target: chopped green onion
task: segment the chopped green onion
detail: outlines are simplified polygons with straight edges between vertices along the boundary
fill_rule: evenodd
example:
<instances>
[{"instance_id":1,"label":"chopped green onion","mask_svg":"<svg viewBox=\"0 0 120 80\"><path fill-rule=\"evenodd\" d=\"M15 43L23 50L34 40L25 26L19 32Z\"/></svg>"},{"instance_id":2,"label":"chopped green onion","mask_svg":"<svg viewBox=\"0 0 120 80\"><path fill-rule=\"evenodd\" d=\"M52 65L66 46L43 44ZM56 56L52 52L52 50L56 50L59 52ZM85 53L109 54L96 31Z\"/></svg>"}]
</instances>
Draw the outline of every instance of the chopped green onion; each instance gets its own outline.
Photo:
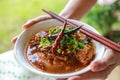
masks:
<instances>
[{"instance_id":1,"label":"chopped green onion","mask_svg":"<svg viewBox=\"0 0 120 80\"><path fill-rule=\"evenodd\" d=\"M57 52L60 53L63 51L61 49L57 49Z\"/></svg>"},{"instance_id":2,"label":"chopped green onion","mask_svg":"<svg viewBox=\"0 0 120 80\"><path fill-rule=\"evenodd\" d=\"M40 41L40 46L47 46L51 44L50 41L46 38L41 38Z\"/></svg>"},{"instance_id":3,"label":"chopped green onion","mask_svg":"<svg viewBox=\"0 0 120 80\"><path fill-rule=\"evenodd\" d=\"M53 34L55 29L54 28L50 28L49 31L49 35L52 35Z\"/></svg>"},{"instance_id":4,"label":"chopped green onion","mask_svg":"<svg viewBox=\"0 0 120 80\"><path fill-rule=\"evenodd\" d=\"M83 42L78 42L78 47L83 49L85 47L85 43Z\"/></svg>"},{"instance_id":5,"label":"chopped green onion","mask_svg":"<svg viewBox=\"0 0 120 80\"><path fill-rule=\"evenodd\" d=\"M74 29L74 27L69 25L68 25L65 30L66 31L68 31Z\"/></svg>"},{"instance_id":6,"label":"chopped green onion","mask_svg":"<svg viewBox=\"0 0 120 80\"><path fill-rule=\"evenodd\" d=\"M59 28L56 28L55 33L60 33L61 29L61 27L57 27Z\"/></svg>"}]
</instances>

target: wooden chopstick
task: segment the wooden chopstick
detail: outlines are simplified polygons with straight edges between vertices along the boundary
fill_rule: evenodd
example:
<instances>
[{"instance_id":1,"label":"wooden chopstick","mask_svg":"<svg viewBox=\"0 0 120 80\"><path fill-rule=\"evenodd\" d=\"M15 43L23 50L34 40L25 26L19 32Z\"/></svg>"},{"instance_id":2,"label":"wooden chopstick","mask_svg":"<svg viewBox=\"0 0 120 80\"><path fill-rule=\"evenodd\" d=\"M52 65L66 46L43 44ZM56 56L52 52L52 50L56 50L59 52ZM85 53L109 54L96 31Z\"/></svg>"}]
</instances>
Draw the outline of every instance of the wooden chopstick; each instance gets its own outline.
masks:
<instances>
[{"instance_id":1,"label":"wooden chopstick","mask_svg":"<svg viewBox=\"0 0 120 80\"><path fill-rule=\"evenodd\" d=\"M90 30L89 30L83 26L80 28L81 33L82 32L93 39L108 47L118 52L120 52L120 45L102 36L98 34L97 34L94 32ZM78 27L79 26L81 26L73 22L58 15L50 11L47 11L43 9L44 12L48 14L52 17L62 22L64 22L66 19L67 23L67 24Z\"/></svg>"}]
</instances>

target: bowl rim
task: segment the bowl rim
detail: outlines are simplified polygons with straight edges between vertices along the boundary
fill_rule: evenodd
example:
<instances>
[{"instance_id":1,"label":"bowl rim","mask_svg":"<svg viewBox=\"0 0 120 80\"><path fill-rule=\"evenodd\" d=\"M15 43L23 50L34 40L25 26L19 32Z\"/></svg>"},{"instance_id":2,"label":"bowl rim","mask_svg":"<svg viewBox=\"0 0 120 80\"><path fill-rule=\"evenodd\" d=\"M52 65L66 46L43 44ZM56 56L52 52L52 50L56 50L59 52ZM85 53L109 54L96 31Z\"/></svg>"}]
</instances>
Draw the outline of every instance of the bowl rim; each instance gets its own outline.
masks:
<instances>
[{"instance_id":1,"label":"bowl rim","mask_svg":"<svg viewBox=\"0 0 120 80\"><path fill-rule=\"evenodd\" d=\"M50 22L54 21L52 22L57 21L60 23L62 23L55 19L49 19L51 20L47 20L36 23L38 24L33 25L27 30L22 31L18 37L18 38L15 44L14 48L15 56L18 61L21 65L25 67L29 70L37 74L49 77L51 77L62 78L60 77L65 78L72 76L82 74L87 72L90 71L91 68L90 65L89 65L83 69L82 70L70 73L60 74L56 74L50 73L39 71L33 67L35 69L32 69L27 65L21 61L19 57L21 57L17 54L19 53L17 48L18 46L18 44L22 37L20 36L24 36L24 33L28 31L32 26L32 29L35 25L39 25L40 23L44 22L47 23L45 22ZM91 26L83 22L75 20L69 19L70 20L80 23L81 23L92 28L95 32L95 33L99 34L97 30ZM103 53L105 49L104 45L101 44L103 47L101 55L99 58L100 60L102 58L103 54L102 54Z\"/></svg>"}]
</instances>

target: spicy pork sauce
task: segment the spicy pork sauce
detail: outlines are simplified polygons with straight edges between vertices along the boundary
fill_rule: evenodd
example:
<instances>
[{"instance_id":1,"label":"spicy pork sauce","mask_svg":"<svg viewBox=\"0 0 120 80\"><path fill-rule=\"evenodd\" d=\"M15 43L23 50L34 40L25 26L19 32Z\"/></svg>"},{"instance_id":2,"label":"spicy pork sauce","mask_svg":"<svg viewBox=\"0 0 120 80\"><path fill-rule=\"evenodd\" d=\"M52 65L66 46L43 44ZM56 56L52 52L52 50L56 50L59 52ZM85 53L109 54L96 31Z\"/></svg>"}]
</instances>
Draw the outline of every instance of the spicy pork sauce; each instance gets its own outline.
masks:
<instances>
[{"instance_id":1,"label":"spicy pork sauce","mask_svg":"<svg viewBox=\"0 0 120 80\"><path fill-rule=\"evenodd\" d=\"M56 26L58 27L51 28L47 31L42 31L36 34L29 41L27 45L26 52L26 56L28 61L32 66L41 71L47 72L50 73L60 73L60 74L64 73L68 73L77 71L82 69L88 65L94 59L95 55L95 46L90 38L89 38L85 35L79 31L77 31L71 34L64 34L60 43L57 48L56 53L52 53L52 47L54 43L55 39L55 36L52 35L60 34L61 28L60 26ZM67 26L65 32L66 32L73 29L73 27L69 26ZM50 37L51 36L52 36L54 37Z\"/></svg>"}]
</instances>

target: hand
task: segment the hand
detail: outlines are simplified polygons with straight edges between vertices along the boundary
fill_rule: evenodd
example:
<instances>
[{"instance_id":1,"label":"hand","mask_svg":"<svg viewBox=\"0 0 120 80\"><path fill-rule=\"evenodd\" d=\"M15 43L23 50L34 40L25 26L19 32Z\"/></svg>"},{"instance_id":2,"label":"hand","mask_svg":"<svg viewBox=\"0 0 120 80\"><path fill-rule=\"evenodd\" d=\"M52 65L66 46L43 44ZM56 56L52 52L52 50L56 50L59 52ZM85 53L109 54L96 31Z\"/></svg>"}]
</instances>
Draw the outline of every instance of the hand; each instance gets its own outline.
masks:
<instances>
[{"instance_id":1,"label":"hand","mask_svg":"<svg viewBox=\"0 0 120 80\"><path fill-rule=\"evenodd\" d=\"M28 21L26 21L28 22L23 25L23 29L25 29L25 30L32 26L33 25L41 21L47 20L52 18L51 17L46 15L44 16L40 16L36 18L32 19ZM14 45L17 39L17 36L16 36L12 38L11 42L12 42Z\"/></svg>"},{"instance_id":2,"label":"hand","mask_svg":"<svg viewBox=\"0 0 120 80\"><path fill-rule=\"evenodd\" d=\"M114 51L112 51L112 50L107 48L105 51L103 58L104 59L93 61L91 64L91 71L88 72L81 75L75 76L70 77L66 79L56 79L59 80L105 80L115 67L120 64L120 54Z\"/></svg>"}]
</instances>

